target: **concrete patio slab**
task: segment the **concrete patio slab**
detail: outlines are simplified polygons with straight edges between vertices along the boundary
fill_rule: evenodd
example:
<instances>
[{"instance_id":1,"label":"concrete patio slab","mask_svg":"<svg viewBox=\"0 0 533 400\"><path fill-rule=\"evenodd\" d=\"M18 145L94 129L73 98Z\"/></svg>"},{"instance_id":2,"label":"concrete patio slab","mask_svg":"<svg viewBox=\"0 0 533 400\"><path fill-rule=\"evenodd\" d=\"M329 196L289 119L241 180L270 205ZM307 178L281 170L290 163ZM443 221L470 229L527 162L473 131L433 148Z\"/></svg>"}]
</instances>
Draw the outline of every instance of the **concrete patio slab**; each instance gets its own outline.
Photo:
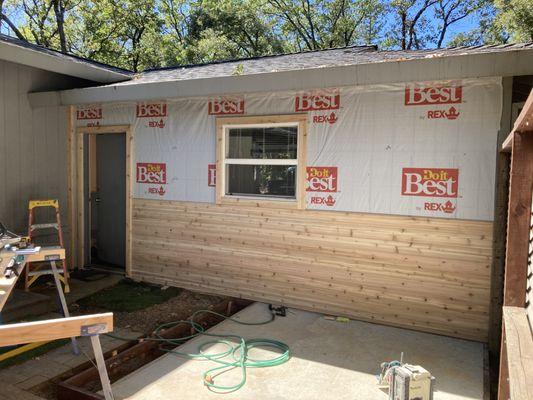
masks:
<instances>
[{"instance_id":1,"label":"concrete patio slab","mask_svg":"<svg viewBox=\"0 0 533 400\"><path fill-rule=\"evenodd\" d=\"M420 364L431 372L436 378L435 400L483 400L483 344L474 342L357 321L345 323L326 320L319 314L291 309L286 317L279 317L272 323L260 326L243 326L227 320L209 331L218 334L236 334L248 338L268 338L280 340L289 345L291 350L291 360L280 366L257 369L248 369L246 385L238 391L222 396L210 391L203 385L202 376L203 372L217 365L211 361L190 360L171 354L163 356L115 383L113 387L115 399L142 400L167 400L188 398L197 400L220 399L252 399L256 400L289 399L293 400L328 399L364 400L387 399L387 395L376 386L376 376L381 362L399 359L400 353L404 352L404 361L413 364ZM266 304L256 303L236 314L235 318L244 321L259 321L268 318L269 312ZM215 383L220 385L233 384L241 379L241 369L236 369L215 378ZM197 353L198 346L211 338L198 337L179 347L179 351ZM255 358L273 357L273 351L266 349L252 349L249 356ZM223 345L214 345L206 351L213 354L225 349Z\"/></svg>"}]
</instances>

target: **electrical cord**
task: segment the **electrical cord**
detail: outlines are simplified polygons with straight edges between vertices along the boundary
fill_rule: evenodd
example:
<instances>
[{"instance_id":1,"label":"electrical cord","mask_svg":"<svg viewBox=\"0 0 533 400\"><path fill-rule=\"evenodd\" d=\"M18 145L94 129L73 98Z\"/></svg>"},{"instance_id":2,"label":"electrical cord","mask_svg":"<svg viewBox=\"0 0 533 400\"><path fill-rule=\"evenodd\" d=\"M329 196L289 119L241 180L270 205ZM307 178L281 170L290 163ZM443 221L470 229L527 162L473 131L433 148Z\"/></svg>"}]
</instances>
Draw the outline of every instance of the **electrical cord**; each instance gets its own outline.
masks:
<instances>
[{"instance_id":1,"label":"electrical cord","mask_svg":"<svg viewBox=\"0 0 533 400\"><path fill-rule=\"evenodd\" d=\"M152 337L143 338L142 341L154 341L161 342L163 346L179 346L188 340L202 335L217 338L203 343L199 346L197 353L187 353L178 351L174 348L170 349L162 347L165 352L192 359L209 360L221 365L203 372L203 381L205 386L218 393L230 393L238 390L245 385L247 377L247 368L262 368L280 365L288 361L290 357L290 349L285 343L271 339L255 338L247 340L239 335L229 334L216 334L207 332L195 319L199 314L211 314L242 325L251 326L265 325L274 321L277 312L271 309L271 316L268 320L256 322L241 321L210 310L198 310L187 320L179 320L159 325L155 330ZM214 379L219 376L238 367L241 371L241 380L236 385L216 385ZM162 337L162 331L183 324L189 325L195 332L188 336L179 338L166 338ZM253 359L247 356L250 350L257 347L274 349L281 353L277 356L270 359ZM221 343L226 347L224 351L214 354L208 354L204 352L207 347ZM106 335L113 338L126 341L140 340L136 338L127 338L108 333ZM231 342L230 338L236 340L237 344Z\"/></svg>"}]
</instances>

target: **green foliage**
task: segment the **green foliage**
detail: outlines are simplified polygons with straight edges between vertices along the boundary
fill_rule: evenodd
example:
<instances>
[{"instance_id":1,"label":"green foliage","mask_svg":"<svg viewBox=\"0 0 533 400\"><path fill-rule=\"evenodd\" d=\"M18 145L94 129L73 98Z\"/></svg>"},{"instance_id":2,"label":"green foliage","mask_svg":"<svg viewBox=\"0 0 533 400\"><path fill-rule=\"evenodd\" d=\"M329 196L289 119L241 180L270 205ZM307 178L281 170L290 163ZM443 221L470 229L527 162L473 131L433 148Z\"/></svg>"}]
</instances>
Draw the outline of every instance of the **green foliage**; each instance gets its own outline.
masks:
<instances>
[{"instance_id":1,"label":"green foliage","mask_svg":"<svg viewBox=\"0 0 533 400\"><path fill-rule=\"evenodd\" d=\"M499 12L498 13L495 19L496 30L498 31L511 42L522 42L533 41L533 0L495 0L495 6Z\"/></svg>"},{"instance_id":2,"label":"green foliage","mask_svg":"<svg viewBox=\"0 0 533 400\"><path fill-rule=\"evenodd\" d=\"M400 49L413 49L460 45L533 40L533 0L247 0L0 0L0 30L38 44L135 71L153 68L299 51L367 44L378 44L381 48ZM475 28L467 32L452 33L461 21L476 21Z\"/></svg>"}]
</instances>

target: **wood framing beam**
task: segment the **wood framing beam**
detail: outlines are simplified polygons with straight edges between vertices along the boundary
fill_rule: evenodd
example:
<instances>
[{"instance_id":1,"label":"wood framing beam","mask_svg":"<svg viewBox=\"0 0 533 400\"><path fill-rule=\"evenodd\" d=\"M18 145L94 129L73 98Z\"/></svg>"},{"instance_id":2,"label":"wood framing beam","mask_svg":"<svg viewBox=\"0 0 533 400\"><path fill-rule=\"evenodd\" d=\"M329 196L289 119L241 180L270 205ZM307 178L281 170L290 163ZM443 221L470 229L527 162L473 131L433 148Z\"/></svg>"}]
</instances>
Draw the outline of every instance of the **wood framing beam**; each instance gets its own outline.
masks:
<instances>
[{"instance_id":1,"label":"wood framing beam","mask_svg":"<svg viewBox=\"0 0 533 400\"><path fill-rule=\"evenodd\" d=\"M109 332L113 330L113 313L104 313L98 314L65 318L61 318L49 320L29 322L5 325L0 325L0 347L7 346L60 339L81 336L90 336L93 334L100 334Z\"/></svg>"},{"instance_id":2,"label":"wood framing beam","mask_svg":"<svg viewBox=\"0 0 533 400\"><path fill-rule=\"evenodd\" d=\"M526 294L527 265L529 246L529 230L533 181L533 135L526 133L515 133L512 144L508 217L506 264L504 290L504 306L524 307Z\"/></svg>"},{"instance_id":3,"label":"wood framing beam","mask_svg":"<svg viewBox=\"0 0 533 400\"><path fill-rule=\"evenodd\" d=\"M78 267L84 267L76 264L77 261L76 252L77 226L76 211L74 200L74 196L76 184L76 169L74 166L74 161L76 157L76 137L75 116L76 110L74 106L69 106L67 109L67 189L67 205L69 233L70 234L69 241L68 264L71 268Z\"/></svg>"},{"instance_id":4,"label":"wood framing beam","mask_svg":"<svg viewBox=\"0 0 533 400\"><path fill-rule=\"evenodd\" d=\"M506 152L510 152L512 148L512 144L513 140L515 134L520 132L523 133L528 132L533 135L533 89L529 95L527 99L521 112L515 122L512 130L505 140L502 145L502 151Z\"/></svg>"}]
</instances>

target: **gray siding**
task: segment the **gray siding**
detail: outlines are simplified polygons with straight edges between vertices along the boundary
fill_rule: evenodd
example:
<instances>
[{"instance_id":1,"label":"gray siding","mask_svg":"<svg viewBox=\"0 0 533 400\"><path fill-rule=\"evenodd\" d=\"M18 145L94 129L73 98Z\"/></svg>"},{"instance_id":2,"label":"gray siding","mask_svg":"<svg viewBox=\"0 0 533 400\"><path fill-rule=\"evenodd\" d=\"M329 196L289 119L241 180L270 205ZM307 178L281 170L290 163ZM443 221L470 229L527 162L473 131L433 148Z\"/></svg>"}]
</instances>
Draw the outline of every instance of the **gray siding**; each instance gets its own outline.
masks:
<instances>
[{"instance_id":1,"label":"gray siding","mask_svg":"<svg viewBox=\"0 0 533 400\"><path fill-rule=\"evenodd\" d=\"M0 60L0 220L10 229L16 232L25 234L27 230L27 207L29 199L50 198L58 198L61 206L65 238L68 238L67 215L67 108L54 106L31 109L27 94L34 91L73 87L78 81L72 78L25 66Z\"/></svg>"}]
</instances>

